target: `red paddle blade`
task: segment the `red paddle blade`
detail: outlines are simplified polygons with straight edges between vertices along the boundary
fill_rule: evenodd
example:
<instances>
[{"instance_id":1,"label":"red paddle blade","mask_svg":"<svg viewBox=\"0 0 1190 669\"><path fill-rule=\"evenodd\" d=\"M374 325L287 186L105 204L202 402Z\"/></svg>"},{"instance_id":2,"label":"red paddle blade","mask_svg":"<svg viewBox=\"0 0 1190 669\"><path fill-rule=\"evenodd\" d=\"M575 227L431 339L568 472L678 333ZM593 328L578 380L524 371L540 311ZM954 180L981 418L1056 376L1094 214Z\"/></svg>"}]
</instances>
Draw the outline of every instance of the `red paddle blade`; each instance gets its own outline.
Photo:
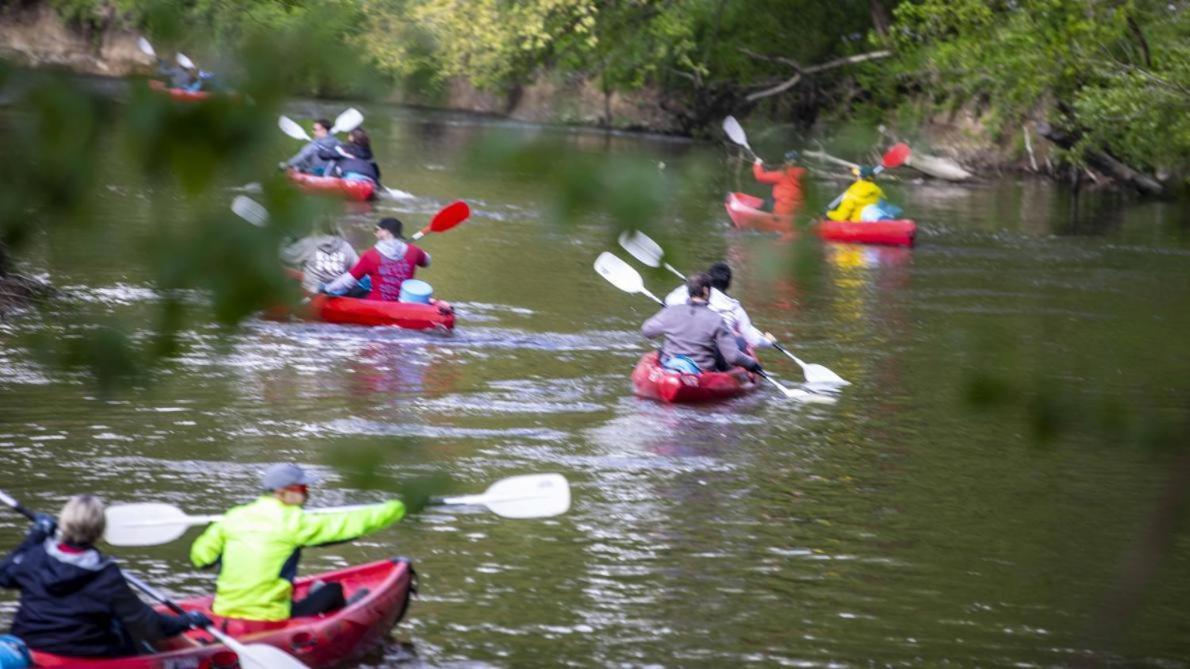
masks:
<instances>
[{"instance_id":1,"label":"red paddle blade","mask_svg":"<svg viewBox=\"0 0 1190 669\"><path fill-rule=\"evenodd\" d=\"M910 147L905 143L898 143L889 149L884 155L882 160L882 164L885 169L889 169L897 167L903 164L909 157L911 153Z\"/></svg>"},{"instance_id":2,"label":"red paddle blade","mask_svg":"<svg viewBox=\"0 0 1190 669\"><path fill-rule=\"evenodd\" d=\"M439 233L450 229L461 223L469 217L470 213L470 208L466 202L459 200L448 205L435 214L426 230Z\"/></svg>"}]
</instances>

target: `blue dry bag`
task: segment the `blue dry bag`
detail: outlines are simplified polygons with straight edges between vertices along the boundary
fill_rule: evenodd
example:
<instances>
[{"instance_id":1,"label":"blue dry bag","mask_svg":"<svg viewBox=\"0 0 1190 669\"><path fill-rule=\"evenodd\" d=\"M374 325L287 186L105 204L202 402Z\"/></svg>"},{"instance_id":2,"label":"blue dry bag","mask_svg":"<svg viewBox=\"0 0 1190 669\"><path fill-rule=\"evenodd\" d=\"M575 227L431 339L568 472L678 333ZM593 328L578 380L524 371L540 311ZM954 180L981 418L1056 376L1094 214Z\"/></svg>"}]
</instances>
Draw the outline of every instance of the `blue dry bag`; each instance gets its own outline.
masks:
<instances>
[{"instance_id":1,"label":"blue dry bag","mask_svg":"<svg viewBox=\"0 0 1190 669\"><path fill-rule=\"evenodd\" d=\"M0 669L26 669L33 666L29 650L23 641L17 637L10 635L0 635Z\"/></svg>"}]
</instances>

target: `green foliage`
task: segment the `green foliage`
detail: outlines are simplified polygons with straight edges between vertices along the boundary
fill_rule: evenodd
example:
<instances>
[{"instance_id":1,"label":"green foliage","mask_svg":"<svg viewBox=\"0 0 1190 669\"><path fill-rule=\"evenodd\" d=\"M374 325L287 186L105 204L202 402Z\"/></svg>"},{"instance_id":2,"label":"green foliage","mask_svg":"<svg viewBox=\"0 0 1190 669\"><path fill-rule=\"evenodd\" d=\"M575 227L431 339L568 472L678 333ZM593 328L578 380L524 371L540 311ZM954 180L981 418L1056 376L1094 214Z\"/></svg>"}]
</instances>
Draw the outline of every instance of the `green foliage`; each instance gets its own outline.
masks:
<instances>
[{"instance_id":1,"label":"green foliage","mask_svg":"<svg viewBox=\"0 0 1190 669\"><path fill-rule=\"evenodd\" d=\"M1183 5L1143 0L1109 3L1086 0L1033 0L989 3L978 0L926 0L902 3L897 9L895 39L901 55L890 69L901 93L908 87L922 90L942 104L971 102L994 113L1001 126L1012 127L1036 112L1083 135L1078 149L1105 148L1138 166L1187 169L1190 143L1186 114L1190 101L1190 61L1185 46L1190 38L1190 19Z\"/></svg>"}]
</instances>

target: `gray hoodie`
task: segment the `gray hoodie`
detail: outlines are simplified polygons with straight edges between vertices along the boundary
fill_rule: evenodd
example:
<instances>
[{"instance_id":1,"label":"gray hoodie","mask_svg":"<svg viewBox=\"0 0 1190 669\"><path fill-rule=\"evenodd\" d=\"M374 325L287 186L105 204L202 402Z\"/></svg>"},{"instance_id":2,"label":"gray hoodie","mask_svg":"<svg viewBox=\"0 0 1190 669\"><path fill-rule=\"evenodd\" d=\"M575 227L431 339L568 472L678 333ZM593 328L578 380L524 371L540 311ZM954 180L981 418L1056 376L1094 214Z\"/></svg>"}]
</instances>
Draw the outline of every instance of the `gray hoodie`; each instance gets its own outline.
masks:
<instances>
[{"instance_id":1,"label":"gray hoodie","mask_svg":"<svg viewBox=\"0 0 1190 669\"><path fill-rule=\"evenodd\" d=\"M705 302L692 302L686 304L667 306L643 324L641 331L644 336L651 339L664 335L662 356L687 355L704 371L715 370L720 359L729 366L740 366L753 370L757 365L756 361L741 351L723 318L709 308Z\"/></svg>"},{"instance_id":2,"label":"gray hoodie","mask_svg":"<svg viewBox=\"0 0 1190 669\"><path fill-rule=\"evenodd\" d=\"M315 139L304 146L300 151L287 161L287 165L303 172L311 172L316 168L320 167L324 169L332 162L319 158L318 154L320 150L333 150L342 143L337 138L329 134L324 137Z\"/></svg>"},{"instance_id":3,"label":"gray hoodie","mask_svg":"<svg viewBox=\"0 0 1190 669\"><path fill-rule=\"evenodd\" d=\"M290 265L301 266L303 273L302 287L308 292L316 293L323 284L333 281L352 268L358 262L359 256L351 245L341 237L323 234L306 237L285 248L282 252L282 260Z\"/></svg>"}]
</instances>

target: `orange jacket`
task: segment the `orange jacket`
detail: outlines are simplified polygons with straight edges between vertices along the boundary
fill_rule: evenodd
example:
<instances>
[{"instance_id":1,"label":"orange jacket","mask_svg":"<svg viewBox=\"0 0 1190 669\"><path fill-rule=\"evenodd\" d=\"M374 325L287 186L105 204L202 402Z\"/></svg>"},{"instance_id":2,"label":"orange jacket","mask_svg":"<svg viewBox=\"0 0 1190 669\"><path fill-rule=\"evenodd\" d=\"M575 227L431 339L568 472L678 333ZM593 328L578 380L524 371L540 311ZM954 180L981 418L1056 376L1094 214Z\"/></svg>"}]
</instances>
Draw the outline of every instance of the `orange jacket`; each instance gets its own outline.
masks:
<instances>
[{"instance_id":1,"label":"orange jacket","mask_svg":"<svg viewBox=\"0 0 1190 669\"><path fill-rule=\"evenodd\" d=\"M772 194L774 202L774 213L792 213L792 209L802 202L801 178L807 172L803 167L792 166L776 171L766 171L760 163L753 163L753 174L757 181L768 184L773 184ZM776 211L780 209L790 209L790 211Z\"/></svg>"}]
</instances>

